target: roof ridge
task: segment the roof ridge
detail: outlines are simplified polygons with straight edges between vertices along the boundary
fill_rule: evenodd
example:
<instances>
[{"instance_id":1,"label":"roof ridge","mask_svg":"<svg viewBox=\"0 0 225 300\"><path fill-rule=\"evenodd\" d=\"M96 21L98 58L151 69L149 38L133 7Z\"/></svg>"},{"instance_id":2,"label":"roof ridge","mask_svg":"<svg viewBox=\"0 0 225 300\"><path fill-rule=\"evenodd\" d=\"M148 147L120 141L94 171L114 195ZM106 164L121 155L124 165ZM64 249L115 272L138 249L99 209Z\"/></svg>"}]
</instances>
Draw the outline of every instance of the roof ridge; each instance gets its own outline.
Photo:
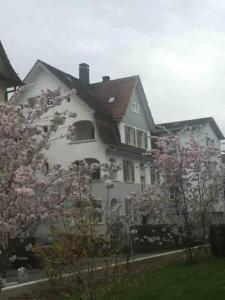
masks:
<instances>
[{"instance_id":1,"label":"roof ridge","mask_svg":"<svg viewBox=\"0 0 225 300\"><path fill-rule=\"evenodd\" d=\"M47 67L49 67L56 70L57 71L62 73L66 75L71 77L76 80L80 80L79 79L70 74L65 72L60 69L53 66L39 59L38 60L38 61L45 65Z\"/></svg>"},{"instance_id":2,"label":"roof ridge","mask_svg":"<svg viewBox=\"0 0 225 300\"><path fill-rule=\"evenodd\" d=\"M129 76L120 78L114 79L104 82L103 81L99 82L92 83L89 85L96 85L105 84L109 83L113 81L120 81L128 79L134 79L134 78L138 79L139 77L139 75L132 75L134 76Z\"/></svg>"},{"instance_id":3,"label":"roof ridge","mask_svg":"<svg viewBox=\"0 0 225 300\"><path fill-rule=\"evenodd\" d=\"M161 123L157 123L156 125L171 124L186 122L193 121L200 121L214 119L213 117L203 117L201 118L197 118L184 120L169 122Z\"/></svg>"}]
</instances>

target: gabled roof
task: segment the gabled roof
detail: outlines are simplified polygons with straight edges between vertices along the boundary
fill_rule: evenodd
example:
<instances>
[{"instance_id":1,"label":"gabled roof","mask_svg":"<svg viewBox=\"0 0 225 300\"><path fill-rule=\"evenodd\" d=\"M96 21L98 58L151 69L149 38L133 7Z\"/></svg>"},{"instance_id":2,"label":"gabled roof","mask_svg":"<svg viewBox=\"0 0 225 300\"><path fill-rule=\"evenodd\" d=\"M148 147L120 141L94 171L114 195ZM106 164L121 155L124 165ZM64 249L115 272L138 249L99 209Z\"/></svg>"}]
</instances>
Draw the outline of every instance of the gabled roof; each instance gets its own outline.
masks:
<instances>
[{"instance_id":1,"label":"gabled roof","mask_svg":"<svg viewBox=\"0 0 225 300\"><path fill-rule=\"evenodd\" d=\"M80 80L76 78L71 75L60 70L38 59L37 63L41 63L45 67L58 79L70 89L71 89L75 88L77 91L77 95L90 107L97 112L98 112L111 118L111 116L109 112L101 103L98 98L94 95L92 91L88 89L85 85L82 84Z\"/></svg>"},{"instance_id":2,"label":"gabled roof","mask_svg":"<svg viewBox=\"0 0 225 300\"><path fill-rule=\"evenodd\" d=\"M139 77L137 76L131 76L133 77L128 77L119 79L111 80L104 82L94 83L89 85L89 87L94 93L105 107L109 110L112 115L114 119L118 119L122 118L125 113L127 108L134 88ZM111 96L115 98L113 102L109 102L109 98L111 98Z\"/></svg>"},{"instance_id":3,"label":"gabled roof","mask_svg":"<svg viewBox=\"0 0 225 300\"><path fill-rule=\"evenodd\" d=\"M75 88L79 97L90 107L95 111L95 118L99 134L103 142L112 149L116 149L124 152L128 152L134 155L138 155L145 159L142 153L146 152L145 150L121 143L120 138L120 134L116 123L116 119L121 118L125 112L129 103L130 97L137 80L140 80L138 76L134 76L115 80L110 80L109 82L95 83L96 84L83 85L81 81L75 77L56 68L40 60L38 60L26 77L25 80L36 66L40 64L50 72L69 89ZM116 97L115 105L112 106L105 104L104 97L109 98L107 97L114 96Z\"/></svg>"},{"instance_id":4,"label":"gabled roof","mask_svg":"<svg viewBox=\"0 0 225 300\"><path fill-rule=\"evenodd\" d=\"M8 58L1 42L0 40L0 59L4 65L5 71L0 71L0 80L5 83L7 87L23 85L23 83L13 68Z\"/></svg>"},{"instance_id":5,"label":"gabled roof","mask_svg":"<svg viewBox=\"0 0 225 300\"><path fill-rule=\"evenodd\" d=\"M158 124L156 126L158 130L158 133L162 133L166 131L162 129L159 127L164 127L169 130L177 132L181 130L185 127L187 126L190 127L195 127L209 123L213 129L217 136L220 140L224 139L224 136L214 119L213 117L205 117L207 118L202 118L187 120L174 122Z\"/></svg>"},{"instance_id":6,"label":"gabled roof","mask_svg":"<svg viewBox=\"0 0 225 300\"><path fill-rule=\"evenodd\" d=\"M108 145L110 150L112 151L116 151L115 150L126 153L128 152L128 153L141 157L144 161L147 157L142 154L147 153L145 149L135 147L127 144L121 143L120 138L120 134L117 125L115 121L110 121L107 119L97 114L95 116L96 122L98 129L99 134L103 142Z\"/></svg>"}]
</instances>

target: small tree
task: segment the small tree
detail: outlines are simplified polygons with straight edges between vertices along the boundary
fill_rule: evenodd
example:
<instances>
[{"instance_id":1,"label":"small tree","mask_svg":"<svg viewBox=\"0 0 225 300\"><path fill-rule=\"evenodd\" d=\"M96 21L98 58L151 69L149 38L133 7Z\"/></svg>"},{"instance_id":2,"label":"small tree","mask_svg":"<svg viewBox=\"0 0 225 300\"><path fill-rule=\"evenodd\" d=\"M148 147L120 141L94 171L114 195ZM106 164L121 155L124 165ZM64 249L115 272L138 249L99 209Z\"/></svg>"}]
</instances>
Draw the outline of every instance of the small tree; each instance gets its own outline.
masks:
<instances>
[{"instance_id":1,"label":"small tree","mask_svg":"<svg viewBox=\"0 0 225 300\"><path fill-rule=\"evenodd\" d=\"M48 102L50 98L53 106L59 105L63 100L75 91L69 91L63 94L58 90L52 91L48 90L47 92L42 92L41 96L36 98L32 108L18 103L20 92L18 91L11 102L6 104L2 102L0 106L0 131L1 135L0 146L0 271L4 274L6 269L8 260L10 253L10 241L15 238L19 237L29 229L31 225L40 222L43 216L56 209L59 200L55 197L54 189L64 172L58 167L54 167L50 171L45 154L51 141L51 135L56 131L59 126L63 125L66 118L69 114L54 113L51 118L51 123L47 134L40 125L40 120L49 111Z\"/></svg>"},{"instance_id":2,"label":"small tree","mask_svg":"<svg viewBox=\"0 0 225 300\"><path fill-rule=\"evenodd\" d=\"M214 147L202 146L193 135L190 129L184 130L189 137L188 142L182 145L179 136L173 136L169 135L164 137L157 138L157 148L152 154L154 163L154 167L158 170L159 176L160 197L164 199L163 204L168 220L171 224L175 224L183 229L183 239L185 243L187 258L188 263L193 261L193 246L197 243L203 246L206 242L208 237L208 226L211 221L210 214L216 211L216 206L220 205L223 187L223 179L220 168L219 161L219 150ZM149 202L149 208L156 205L151 196L146 198ZM142 199L143 195L138 198Z\"/></svg>"}]
</instances>

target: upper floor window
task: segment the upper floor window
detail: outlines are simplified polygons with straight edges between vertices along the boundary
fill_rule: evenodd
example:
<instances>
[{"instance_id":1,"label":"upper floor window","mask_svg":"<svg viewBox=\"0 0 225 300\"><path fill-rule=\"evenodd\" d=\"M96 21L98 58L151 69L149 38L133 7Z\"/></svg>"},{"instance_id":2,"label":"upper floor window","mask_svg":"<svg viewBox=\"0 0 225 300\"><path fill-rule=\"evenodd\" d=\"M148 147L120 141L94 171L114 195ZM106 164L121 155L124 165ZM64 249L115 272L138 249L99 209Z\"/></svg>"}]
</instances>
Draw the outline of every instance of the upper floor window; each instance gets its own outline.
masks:
<instances>
[{"instance_id":1,"label":"upper floor window","mask_svg":"<svg viewBox=\"0 0 225 300\"><path fill-rule=\"evenodd\" d=\"M135 129L135 128L129 126L125 126L125 143L131 145L141 148L148 149L148 139L147 132Z\"/></svg>"},{"instance_id":2,"label":"upper floor window","mask_svg":"<svg viewBox=\"0 0 225 300\"><path fill-rule=\"evenodd\" d=\"M147 137L147 133L139 130L137 130L137 147L143 148L147 149L148 147Z\"/></svg>"},{"instance_id":3,"label":"upper floor window","mask_svg":"<svg viewBox=\"0 0 225 300\"><path fill-rule=\"evenodd\" d=\"M81 121L75 122L73 125L73 131L72 140L75 141L82 141L95 139L95 132L93 123L91 121L83 120Z\"/></svg>"},{"instance_id":4,"label":"upper floor window","mask_svg":"<svg viewBox=\"0 0 225 300\"><path fill-rule=\"evenodd\" d=\"M123 161L123 167L124 179L125 183L127 181L134 182L134 162L132 161Z\"/></svg>"},{"instance_id":5,"label":"upper floor window","mask_svg":"<svg viewBox=\"0 0 225 300\"><path fill-rule=\"evenodd\" d=\"M132 105L132 112L133 112L137 114L139 113L139 105L135 102L133 100Z\"/></svg>"},{"instance_id":6,"label":"upper floor window","mask_svg":"<svg viewBox=\"0 0 225 300\"><path fill-rule=\"evenodd\" d=\"M206 137L206 145L209 146L214 146L214 140L208 137Z\"/></svg>"},{"instance_id":7,"label":"upper floor window","mask_svg":"<svg viewBox=\"0 0 225 300\"><path fill-rule=\"evenodd\" d=\"M135 146L136 146L136 133L134 128L133 127L125 126L125 143Z\"/></svg>"}]
</instances>

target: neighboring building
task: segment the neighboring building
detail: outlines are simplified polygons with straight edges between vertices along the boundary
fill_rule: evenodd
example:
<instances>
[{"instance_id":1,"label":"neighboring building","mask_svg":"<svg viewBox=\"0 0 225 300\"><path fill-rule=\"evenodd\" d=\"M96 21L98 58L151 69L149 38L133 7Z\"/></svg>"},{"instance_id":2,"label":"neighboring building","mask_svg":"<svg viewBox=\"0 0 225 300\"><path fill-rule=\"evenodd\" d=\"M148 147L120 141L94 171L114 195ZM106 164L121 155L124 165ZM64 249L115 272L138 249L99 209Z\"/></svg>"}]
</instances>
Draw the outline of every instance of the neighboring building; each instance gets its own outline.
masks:
<instances>
[{"instance_id":1,"label":"neighboring building","mask_svg":"<svg viewBox=\"0 0 225 300\"><path fill-rule=\"evenodd\" d=\"M225 139L215 120L211 117L206 117L208 118L203 118L180 121L167 123L157 124L156 126L158 130L158 134L162 135L171 133L172 134L178 134L180 138L181 143L185 144L189 138L189 133L181 131L186 128L192 128L192 133L195 139L203 146L214 146L220 150L220 141ZM167 131L162 128L164 127Z\"/></svg>"},{"instance_id":2,"label":"neighboring building","mask_svg":"<svg viewBox=\"0 0 225 300\"><path fill-rule=\"evenodd\" d=\"M7 101L7 94L8 92L13 92L17 86L19 86L23 85L23 83L18 76L14 70L8 58L1 42L0 40L0 101ZM12 88L12 90L10 91L7 89Z\"/></svg>"},{"instance_id":3,"label":"neighboring building","mask_svg":"<svg viewBox=\"0 0 225 300\"><path fill-rule=\"evenodd\" d=\"M40 95L42 90L61 88L61 90L75 88L77 93L54 109L58 111L68 111L77 113L76 119L72 119L73 124L76 128L76 137L73 141L65 138L55 139L47 153L50 163L60 163L63 167L67 167L72 161L83 159L103 163L109 160L115 160L121 164L122 168L117 174L111 174L115 182L115 188L110 191L111 205L114 206L118 203L122 205L124 213L128 210L128 195L141 192L146 186L151 184L150 165L148 157L146 154L151 148L151 134L156 132L155 126L139 76L134 76L112 80L107 76L103 77L103 82L89 84L89 66L83 63L79 65L79 80L73 76L53 67L46 63L38 60L25 78L24 82L27 86L22 95L22 102L31 105L34 97ZM94 186L93 190L95 198L103 203L106 198L106 191L104 187L104 182L99 170L94 176ZM64 135L66 131L65 125L55 135ZM71 125L71 118L66 125ZM47 123L43 123L47 131Z\"/></svg>"},{"instance_id":4,"label":"neighboring building","mask_svg":"<svg viewBox=\"0 0 225 300\"><path fill-rule=\"evenodd\" d=\"M178 135L181 145L184 146L190 139L190 131L184 130L190 128L193 137L200 145L204 147L213 146L220 151L221 146L221 140L225 139L220 129L215 121L211 116L206 118L201 118L182 121L173 122L169 123L157 124L156 127L158 131L157 135L161 136L168 135ZM225 205L224 200L224 195L221 194L220 200L214 209L212 213L213 218L213 222L218 222L223 220L224 216ZM214 172L219 171L223 177L223 164L224 158L222 154L221 157L216 156L212 159L210 171Z\"/></svg>"}]
</instances>

